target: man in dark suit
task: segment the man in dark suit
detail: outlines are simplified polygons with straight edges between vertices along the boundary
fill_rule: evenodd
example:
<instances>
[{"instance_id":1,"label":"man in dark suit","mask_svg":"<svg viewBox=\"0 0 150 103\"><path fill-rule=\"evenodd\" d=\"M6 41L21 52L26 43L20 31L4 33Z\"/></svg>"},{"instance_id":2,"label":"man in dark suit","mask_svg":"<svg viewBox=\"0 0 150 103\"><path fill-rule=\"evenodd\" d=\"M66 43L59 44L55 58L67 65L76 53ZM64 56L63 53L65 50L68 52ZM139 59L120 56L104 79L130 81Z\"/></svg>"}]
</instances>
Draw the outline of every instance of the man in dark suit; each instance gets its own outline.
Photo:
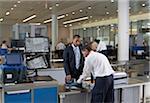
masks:
<instances>
[{"instance_id":1,"label":"man in dark suit","mask_svg":"<svg viewBox=\"0 0 150 103\"><path fill-rule=\"evenodd\" d=\"M81 52L80 45L81 39L80 41L80 36L78 35L74 35L73 38L72 44L69 45L64 51L63 55L64 63L64 67L66 75L66 79L65 77L66 82L72 80L70 79L75 79L77 80L82 73L84 64L84 58Z\"/></svg>"}]
</instances>

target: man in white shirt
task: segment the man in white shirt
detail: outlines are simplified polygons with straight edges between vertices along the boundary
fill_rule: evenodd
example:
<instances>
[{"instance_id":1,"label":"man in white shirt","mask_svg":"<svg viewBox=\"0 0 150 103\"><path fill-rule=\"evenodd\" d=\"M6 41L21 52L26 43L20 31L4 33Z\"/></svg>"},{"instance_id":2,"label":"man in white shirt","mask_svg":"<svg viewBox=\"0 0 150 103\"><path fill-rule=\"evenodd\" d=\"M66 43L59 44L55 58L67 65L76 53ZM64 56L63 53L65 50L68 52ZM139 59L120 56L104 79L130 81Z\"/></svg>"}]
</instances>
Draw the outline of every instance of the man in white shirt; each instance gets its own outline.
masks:
<instances>
[{"instance_id":1,"label":"man in white shirt","mask_svg":"<svg viewBox=\"0 0 150 103\"><path fill-rule=\"evenodd\" d=\"M59 59L60 58L63 58L63 52L66 47L64 43L61 41L56 45L56 50L58 54Z\"/></svg>"},{"instance_id":2,"label":"man in white shirt","mask_svg":"<svg viewBox=\"0 0 150 103\"><path fill-rule=\"evenodd\" d=\"M114 71L111 66L106 56L100 53L99 53L92 51L91 46L91 44L88 45L83 47L82 50L83 55L85 58L84 66L82 75L81 75L77 81L77 83L81 83L85 78L86 80L86 77L89 77L91 73L92 73L92 74L95 79L95 85L92 91L92 96L91 103L113 103L114 101L114 92L113 75L111 75L115 72Z\"/></svg>"},{"instance_id":3,"label":"man in white shirt","mask_svg":"<svg viewBox=\"0 0 150 103\"><path fill-rule=\"evenodd\" d=\"M97 50L95 50L105 55L106 57L108 55L107 51L107 47L104 41L100 40L99 45L98 43Z\"/></svg>"},{"instance_id":4,"label":"man in white shirt","mask_svg":"<svg viewBox=\"0 0 150 103\"><path fill-rule=\"evenodd\" d=\"M8 49L9 48L7 44L7 41L3 40L5 41L2 41L1 48L4 49Z\"/></svg>"}]
</instances>

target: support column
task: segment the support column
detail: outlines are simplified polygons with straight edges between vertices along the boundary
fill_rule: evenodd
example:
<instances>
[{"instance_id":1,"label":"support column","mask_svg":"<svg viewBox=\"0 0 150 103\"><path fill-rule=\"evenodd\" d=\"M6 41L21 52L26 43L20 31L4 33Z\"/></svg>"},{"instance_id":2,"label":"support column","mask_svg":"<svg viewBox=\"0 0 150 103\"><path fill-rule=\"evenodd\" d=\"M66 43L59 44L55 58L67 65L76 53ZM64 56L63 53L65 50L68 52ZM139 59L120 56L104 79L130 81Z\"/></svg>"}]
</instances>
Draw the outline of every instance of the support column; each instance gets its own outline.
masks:
<instances>
[{"instance_id":1,"label":"support column","mask_svg":"<svg viewBox=\"0 0 150 103\"><path fill-rule=\"evenodd\" d=\"M52 26L51 24L52 28L52 51L56 50L55 49L56 43L57 43L58 35L58 24L57 15L53 14L52 15Z\"/></svg>"},{"instance_id":2,"label":"support column","mask_svg":"<svg viewBox=\"0 0 150 103\"><path fill-rule=\"evenodd\" d=\"M118 61L128 61L129 59L129 0L118 0L118 31L119 29L118 36Z\"/></svg>"}]
</instances>

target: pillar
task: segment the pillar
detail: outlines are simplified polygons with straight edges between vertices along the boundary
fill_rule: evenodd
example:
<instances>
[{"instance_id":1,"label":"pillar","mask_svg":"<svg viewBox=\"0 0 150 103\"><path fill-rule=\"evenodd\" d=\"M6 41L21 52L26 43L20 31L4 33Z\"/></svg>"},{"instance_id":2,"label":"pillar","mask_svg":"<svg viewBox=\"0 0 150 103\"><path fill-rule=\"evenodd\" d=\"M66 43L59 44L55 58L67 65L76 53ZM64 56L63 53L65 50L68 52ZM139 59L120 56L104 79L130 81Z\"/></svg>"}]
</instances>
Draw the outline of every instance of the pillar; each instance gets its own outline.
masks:
<instances>
[{"instance_id":1,"label":"pillar","mask_svg":"<svg viewBox=\"0 0 150 103\"><path fill-rule=\"evenodd\" d=\"M119 29L118 36L118 61L128 61L129 59L129 0L118 0L118 31Z\"/></svg>"},{"instance_id":2,"label":"pillar","mask_svg":"<svg viewBox=\"0 0 150 103\"><path fill-rule=\"evenodd\" d=\"M58 35L58 24L57 15L53 14L52 15L52 25L51 23L52 29L52 51L56 50L55 49L56 43L57 43Z\"/></svg>"}]
</instances>

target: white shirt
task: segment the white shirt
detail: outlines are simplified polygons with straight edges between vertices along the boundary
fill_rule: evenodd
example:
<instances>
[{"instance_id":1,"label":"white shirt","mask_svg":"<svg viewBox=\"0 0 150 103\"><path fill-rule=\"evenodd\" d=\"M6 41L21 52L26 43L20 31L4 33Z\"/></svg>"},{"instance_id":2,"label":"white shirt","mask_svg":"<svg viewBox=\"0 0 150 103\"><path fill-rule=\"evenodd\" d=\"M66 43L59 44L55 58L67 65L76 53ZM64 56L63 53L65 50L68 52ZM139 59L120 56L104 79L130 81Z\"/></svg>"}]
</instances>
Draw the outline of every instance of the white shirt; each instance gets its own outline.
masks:
<instances>
[{"instance_id":1,"label":"white shirt","mask_svg":"<svg viewBox=\"0 0 150 103\"><path fill-rule=\"evenodd\" d=\"M6 44L2 44L1 47L1 48L6 49L8 49L8 46Z\"/></svg>"},{"instance_id":2,"label":"white shirt","mask_svg":"<svg viewBox=\"0 0 150 103\"><path fill-rule=\"evenodd\" d=\"M106 44L102 41L100 41L97 47L97 51L107 50Z\"/></svg>"},{"instance_id":3,"label":"white shirt","mask_svg":"<svg viewBox=\"0 0 150 103\"><path fill-rule=\"evenodd\" d=\"M79 83L83 82L81 81L83 80L90 76L90 73L93 73L91 74L95 77L93 78L100 77L108 76L114 73L114 71L111 66L106 56L102 54L97 52L91 51L89 55L85 58L85 62L82 75L81 75L77 81Z\"/></svg>"},{"instance_id":4,"label":"white shirt","mask_svg":"<svg viewBox=\"0 0 150 103\"><path fill-rule=\"evenodd\" d=\"M72 43L73 50L75 55L76 67L76 69L78 69L80 65L80 60L81 56L79 47L78 46L74 46Z\"/></svg>"},{"instance_id":5,"label":"white shirt","mask_svg":"<svg viewBox=\"0 0 150 103\"><path fill-rule=\"evenodd\" d=\"M59 50L63 50L67 47L61 42L57 44L56 49Z\"/></svg>"}]
</instances>

